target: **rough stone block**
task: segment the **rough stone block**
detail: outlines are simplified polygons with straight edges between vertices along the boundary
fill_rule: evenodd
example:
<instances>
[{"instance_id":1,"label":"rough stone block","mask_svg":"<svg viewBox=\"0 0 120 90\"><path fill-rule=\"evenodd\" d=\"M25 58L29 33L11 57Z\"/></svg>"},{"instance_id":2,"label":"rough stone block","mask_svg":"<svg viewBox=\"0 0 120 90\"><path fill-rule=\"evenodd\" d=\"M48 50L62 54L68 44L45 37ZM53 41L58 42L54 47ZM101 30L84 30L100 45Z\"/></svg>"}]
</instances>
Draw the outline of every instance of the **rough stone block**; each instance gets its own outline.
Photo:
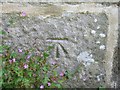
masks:
<instances>
[{"instance_id":1,"label":"rough stone block","mask_svg":"<svg viewBox=\"0 0 120 90\"><path fill-rule=\"evenodd\" d=\"M56 70L61 71L69 70L70 72L74 72L77 70L79 71L74 75L73 79L69 80L68 81L64 83L64 87L90 87L88 88L95 87L103 86L108 87L113 87L116 83L115 81L111 81L112 76L113 60L115 49L117 47L118 33L118 9L117 5L114 5L106 6L96 3L83 3L79 4L55 3L50 4L48 3L39 4L35 3L27 4L24 5L19 3L3 3L2 6L3 8L1 12L3 13L2 16L3 29L7 31L9 36L5 37L3 35L3 43L6 44L13 45L13 47L20 48L38 48L41 50L45 48L50 45L54 45L55 46L53 51L51 54L50 60L57 60L57 61L60 65L60 67ZM26 13L28 17L24 18L20 18L18 13L23 11ZM12 25L9 24L12 23Z\"/></svg>"}]
</instances>

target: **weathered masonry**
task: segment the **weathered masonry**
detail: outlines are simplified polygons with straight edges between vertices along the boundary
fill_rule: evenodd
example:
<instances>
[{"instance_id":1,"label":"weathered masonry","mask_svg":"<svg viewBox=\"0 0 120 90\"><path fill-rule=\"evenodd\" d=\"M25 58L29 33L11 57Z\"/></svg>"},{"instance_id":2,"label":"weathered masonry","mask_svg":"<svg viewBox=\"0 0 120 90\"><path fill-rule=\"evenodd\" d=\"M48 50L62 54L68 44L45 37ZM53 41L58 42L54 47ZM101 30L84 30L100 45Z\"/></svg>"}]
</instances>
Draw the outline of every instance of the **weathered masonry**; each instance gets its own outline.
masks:
<instances>
[{"instance_id":1,"label":"weathered masonry","mask_svg":"<svg viewBox=\"0 0 120 90\"><path fill-rule=\"evenodd\" d=\"M86 2L83 0L76 0L76 2L70 1L63 2L62 0L52 1L33 1L35 2L30 1L26 1L20 2L14 1L11 3L5 3L9 0L6 0L6 2L1 3L0 8L2 8L0 12L2 13L2 18L1 23L3 24L2 27L8 34L2 40L4 44L12 45L13 47L26 49L31 47L38 48L41 50L50 45L54 45L54 49L51 55L50 60L56 60L60 63L60 67L56 69L59 71L64 70L74 71L79 68L81 69L76 73L72 79L64 83L64 87L73 87L71 88L80 87L97 87L101 86L110 87L117 87L117 75L113 71L118 68L114 66L114 62L117 62L115 58L116 53L115 53L118 46L118 1L110 0L110 3L104 3L108 0L86 0ZM18 17L18 13L25 11L28 17L23 19ZM7 22L12 18L14 19L13 25L9 25Z\"/></svg>"}]
</instances>

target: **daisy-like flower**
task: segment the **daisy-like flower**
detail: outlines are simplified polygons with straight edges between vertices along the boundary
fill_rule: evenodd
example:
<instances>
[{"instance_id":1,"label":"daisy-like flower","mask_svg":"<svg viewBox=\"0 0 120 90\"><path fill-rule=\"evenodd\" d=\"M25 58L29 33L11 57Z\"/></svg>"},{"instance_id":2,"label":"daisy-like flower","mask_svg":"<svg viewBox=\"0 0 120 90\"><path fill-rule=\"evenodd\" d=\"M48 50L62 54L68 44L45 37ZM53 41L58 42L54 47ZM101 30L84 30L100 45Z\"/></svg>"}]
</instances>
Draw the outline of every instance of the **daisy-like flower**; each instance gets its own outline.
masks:
<instances>
[{"instance_id":1,"label":"daisy-like flower","mask_svg":"<svg viewBox=\"0 0 120 90\"><path fill-rule=\"evenodd\" d=\"M61 77L65 75L64 74L63 72L59 72L61 73L59 74Z\"/></svg>"},{"instance_id":2,"label":"daisy-like flower","mask_svg":"<svg viewBox=\"0 0 120 90\"><path fill-rule=\"evenodd\" d=\"M16 59L14 58L11 60L14 62L16 62Z\"/></svg>"},{"instance_id":3,"label":"daisy-like flower","mask_svg":"<svg viewBox=\"0 0 120 90\"><path fill-rule=\"evenodd\" d=\"M44 85L40 85L40 89L43 89L44 87Z\"/></svg>"},{"instance_id":4,"label":"daisy-like flower","mask_svg":"<svg viewBox=\"0 0 120 90\"><path fill-rule=\"evenodd\" d=\"M46 83L49 85L47 86L51 86L51 83L50 82Z\"/></svg>"},{"instance_id":5,"label":"daisy-like flower","mask_svg":"<svg viewBox=\"0 0 120 90\"><path fill-rule=\"evenodd\" d=\"M18 49L18 52L21 53L22 51L22 49Z\"/></svg>"},{"instance_id":6,"label":"daisy-like flower","mask_svg":"<svg viewBox=\"0 0 120 90\"><path fill-rule=\"evenodd\" d=\"M24 69L27 69L28 67L28 65L26 64L24 64Z\"/></svg>"},{"instance_id":7,"label":"daisy-like flower","mask_svg":"<svg viewBox=\"0 0 120 90\"><path fill-rule=\"evenodd\" d=\"M20 16L25 17L27 15L26 12L21 12Z\"/></svg>"}]
</instances>

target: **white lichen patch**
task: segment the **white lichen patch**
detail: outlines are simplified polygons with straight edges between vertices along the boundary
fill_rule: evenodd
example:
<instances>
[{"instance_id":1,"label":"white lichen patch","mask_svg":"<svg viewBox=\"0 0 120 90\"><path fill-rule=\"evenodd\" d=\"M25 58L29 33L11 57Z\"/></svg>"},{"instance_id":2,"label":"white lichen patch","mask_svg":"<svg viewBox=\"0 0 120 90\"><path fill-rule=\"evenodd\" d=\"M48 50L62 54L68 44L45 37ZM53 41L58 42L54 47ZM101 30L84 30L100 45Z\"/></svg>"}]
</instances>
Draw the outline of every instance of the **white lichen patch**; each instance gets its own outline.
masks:
<instances>
[{"instance_id":1,"label":"white lichen patch","mask_svg":"<svg viewBox=\"0 0 120 90\"><path fill-rule=\"evenodd\" d=\"M94 22L97 22L97 19L94 19Z\"/></svg>"},{"instance_id":2,"label":"white lichen patch","mask_svg":"<svg viewBox=\"0 0 120 90\"><path fill-rule=\"evenodd\" d=\"M90 57L93 57L93 54L90 54Z\"/></svg>"},{"instance_id":3,"label":"white lichen patch","mask_svg":"<svg viewBox=\"0 0 120 90\"><path fill-rule=\"evenodd\" d=\"M78 55L77 60L79 62L84 62L82 63L86 66L88 66L95 61L91 56L91 54L86 51L84 52L82 52Z\"/></svg>"},{"instance_id":4,"label":"white lichen patch","mask_svg":"<svg viewBox=\"0 0 120 90\"><path fill-rule=\"evenodd\" d=\"M107 36L103 33L100 33L99 36L101 37L105 37Z\"/></svg>"},{"instance_id":5,"label":"white lichen patch","mask_svg":"<svg viewBox=\"0 0 120 90\"><path fill-rule=\"evenodd\" d=\"M97 29L100 29L100 26L97 26Z\"/></svg>"},{"instance_id":6,"label":"white lichen patch","mask_svg":"<svg viewBox=\"0 0 120 90\"><path fill-rule=\"evenodd\" d=\"M91 34L96 34L96 31L95 30L91 30Z\"/></svg>"},{"instance_id":7,"label":"white lichen patch","mask_svg":"<svg viewBox=\"0 0 120 90\"><path fill-rule=\"evenodd\" d=\"M100 44L100 41L96 41L96 44Z\"/></svg>"},{"instance_id":8,"label":"white lichen patch","mask_svg":"<svg viewBox=\"0 0 120 90\"><path fill-rule=\"evenodd\" d=\"M105 75L101 73L101 74L97 76L97 80L100 81L101 80L101 76Z\"/></svg>"},{"instance_id":9,"label":"white lichen patch","mask_svg":"<svg viewBox=\"0 0 120 90\"><path fill-rule=\"evenodd\" d=\"M105 45L101 45L99 48L99 49L104 50L105 50L106 46L105 48Z\"/></svg>"},{"instance_id":10,"label":"white lichen patch","mask_svg":"<svg viewBox=\"0 0 120 90\"><path fill-rule=\"evenodd\" d=\"M99 82L100 80L100 76L98 74L97 79Z\"/></svg>"}]
</instances>

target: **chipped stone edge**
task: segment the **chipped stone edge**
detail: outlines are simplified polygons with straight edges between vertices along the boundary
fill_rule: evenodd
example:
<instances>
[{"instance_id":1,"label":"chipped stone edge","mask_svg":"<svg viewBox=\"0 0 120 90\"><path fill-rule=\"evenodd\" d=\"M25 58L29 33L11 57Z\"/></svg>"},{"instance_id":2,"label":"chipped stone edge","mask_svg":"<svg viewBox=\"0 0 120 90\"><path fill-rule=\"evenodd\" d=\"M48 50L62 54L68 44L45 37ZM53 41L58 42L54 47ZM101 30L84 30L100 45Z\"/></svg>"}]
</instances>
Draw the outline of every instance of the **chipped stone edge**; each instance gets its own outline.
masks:
<instances>
[{"instance_id":1,"label":"chipped stone edge","mask_svg":"<svg viewBox=\"0 0 120 90\"><path fill-rule=\"evenodd\" d=\"M107 15L108 13L109 21L109 28L108 26L109 29L107 34L108 38L107 37L108 41L107 39L107 45L106 56L105 54L106 58L105 64L106 72L106 77L107 75L106 80L109 86L110 84L111 87L115 87L113 85L114 81L111 80L112 76L113 63L114 57L115 47L119 46L118 45L118 7L114 7L110 6L110 7L106 9Z\"/></svg>"},{"instance_id":2,"label":"chipped stone edge","mask_svg":"<svg viewBox=\"0 0 120 90\"><path fill-rule=\"evenodd\" d=\"M112 67L113 69L112 63L113 65L113 61L114 51L115 53L114 49L117 45L118 35L118 7L114 5L109 6L109 7L98 4L83 3L74 7L71 7L75 5L67 5L66 3L67 7L66 9L64 6L62 6L66 12L68 10L69 12L70 8L73 12L88 12L86 11L93 13L99 13L103 12L106 13L107 17L108 16L109 23L107 37L107 42L106 46L107 45L105 57L105 61L104 59L105 64L104 64L106 71L106 81L108 88L109 86L112 87L112 83L114 82L111 82L112 72Z\"/></svg>"}]
</instances>

